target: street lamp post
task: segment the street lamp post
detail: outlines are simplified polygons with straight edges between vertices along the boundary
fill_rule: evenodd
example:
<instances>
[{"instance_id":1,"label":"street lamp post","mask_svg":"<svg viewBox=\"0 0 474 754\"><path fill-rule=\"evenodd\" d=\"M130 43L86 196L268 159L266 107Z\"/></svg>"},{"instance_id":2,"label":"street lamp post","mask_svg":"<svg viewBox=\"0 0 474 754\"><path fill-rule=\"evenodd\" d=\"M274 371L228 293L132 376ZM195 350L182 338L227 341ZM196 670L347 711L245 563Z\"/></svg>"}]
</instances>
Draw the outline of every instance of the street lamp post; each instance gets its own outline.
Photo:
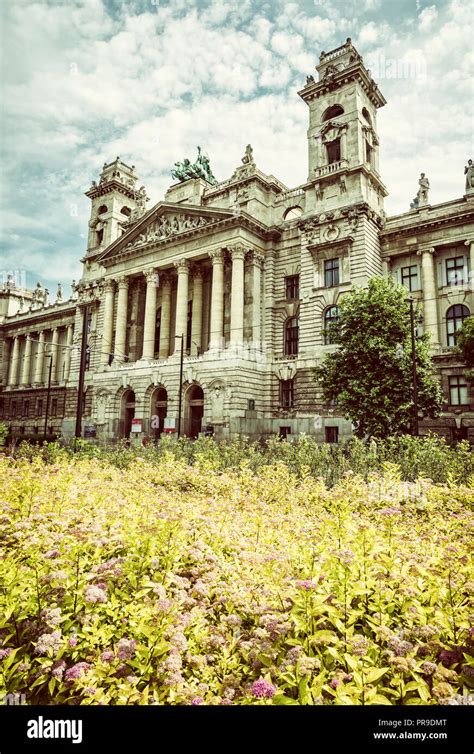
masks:
<instances>
[{"instance_id":1,"label":"street lamp post","mask_svg":"<svg viewBox=\"0 0 474 754\"><path fill-rule=\"evenodd\" d=\"M413 299L409 297L408 301L410 308L411 345L412 371L413 401L413 420L412 433L415 437L419 435L418 404L418 392L417 377L416 358L415 335L415 328L414 305Z\"/></svg>"},{"instance_id":2,"label":"street lamp post","mask_svg":"<svg viewBox=\"0 0 474 754\"><path fill-rule=\"evenodd\" d=\"M182 403L182 395L183 373L184 351L184 335L176 335L175 338L181 338L180 359L179 389L178 396L178 418L177 437L180 438L181 434L181 425Z\"/></svg>"}]
</instances>

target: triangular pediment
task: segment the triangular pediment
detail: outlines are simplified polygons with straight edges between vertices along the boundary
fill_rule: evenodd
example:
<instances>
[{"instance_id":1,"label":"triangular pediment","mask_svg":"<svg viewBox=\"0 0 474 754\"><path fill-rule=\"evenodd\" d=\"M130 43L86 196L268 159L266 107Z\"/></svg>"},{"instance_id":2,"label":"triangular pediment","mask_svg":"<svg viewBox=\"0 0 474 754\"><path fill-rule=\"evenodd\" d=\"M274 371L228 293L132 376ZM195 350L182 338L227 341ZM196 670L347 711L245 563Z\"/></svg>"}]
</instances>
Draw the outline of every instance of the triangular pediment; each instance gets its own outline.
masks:
<instances>
[{"instance_id":1,"label":"triangular pediment","mask_svg":"<svg viewBox=\"0 0 474 754\"><path fill-rule=\"evenodd\" d=\"M125 232L104 250L98 259L99 263L123 253L126 249L132 251L153 244L161 244L205 232L210 229L213 225L234 219L236 214L231 210L210 208L188 204L173 204L166 202L160 202L151 209L141 218L133 223L129 230L125 225Z\"/></svg>"}]
</instances>

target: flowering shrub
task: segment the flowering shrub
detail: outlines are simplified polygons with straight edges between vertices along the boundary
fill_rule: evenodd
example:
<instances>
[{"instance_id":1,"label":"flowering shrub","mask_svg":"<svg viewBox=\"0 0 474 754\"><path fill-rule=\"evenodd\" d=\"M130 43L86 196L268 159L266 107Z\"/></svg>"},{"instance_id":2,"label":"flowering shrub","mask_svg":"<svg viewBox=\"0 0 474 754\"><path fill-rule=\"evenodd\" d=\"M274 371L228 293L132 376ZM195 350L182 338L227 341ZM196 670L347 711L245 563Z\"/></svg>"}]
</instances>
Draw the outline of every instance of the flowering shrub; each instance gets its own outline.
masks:
<instances>
[{"instance_id":1,"label":"flowering shrub","mask_svg":"<svg viewBox=\"0 0 474 754\"><path fill-rule=\"evenodd\" d=\"M335 704L465 704L473 701L472 573L469 569L469 528L473 498L472 488L455 484L437 485L426 479L402 483L400 467L384 461L383 474L347 474L331 488L302 468L295 472L281 461L251 471L249 462L223 472L164 453L158 466L145 458L130 458L124 468L101 457L71 456L58 451L54 458L36 450L26 458L0 458L0 542L4 555L0 562L0 693L25 693L28 704L183 704L198 705Z\"/></svg>"}]
</instances>

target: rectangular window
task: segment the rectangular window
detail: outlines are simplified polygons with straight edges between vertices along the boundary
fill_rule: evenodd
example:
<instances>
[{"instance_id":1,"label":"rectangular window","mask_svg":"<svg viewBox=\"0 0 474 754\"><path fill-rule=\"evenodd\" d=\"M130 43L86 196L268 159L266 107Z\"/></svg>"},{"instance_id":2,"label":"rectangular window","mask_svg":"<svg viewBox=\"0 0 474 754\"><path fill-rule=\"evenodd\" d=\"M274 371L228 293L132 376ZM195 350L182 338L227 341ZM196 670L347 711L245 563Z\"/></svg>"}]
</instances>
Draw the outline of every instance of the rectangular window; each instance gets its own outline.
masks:
<instances>
[{"instance_id":1,"label":"rectangular window","mask_svg":"<svg viewBox=\"0 0 474 754\"><path fill-rule=\"evenodd\" d=\"M469 405L467 382L463 376L458 375L449 377L449 401L451 405Z\"/></svg>"},{"instance_id":2,"label":"rectangular window","mask_svg":"<svg viewBox=\"0 0 474 754\"><path fill-rule=\"evenodd\" d=\"M299 299L299 275L294 275L285 277L285 296L287 300Z\"/></svg>"},{"instance_id":3,"label":"rectangular window","mask_svg":"<svg viewBox=\"0 0 474 754\"><path fill-rule=\"evenodd\" d=\"M299 337L299 331L298 320L295 318L291 318L287 323L285 327L285 355L298 355Z\"/></svg>"},{"instance_id":4,"label":"rectangular window","mask_svg":"<svg viewBox=\"0 0 474 754\"><path fill-rule=\"evenodd\" d=\"M255 399L248 399L248 410L250 411L254 411L255 409Z\"/></svg>"},{"instance_id":5,"label":"rectangular window","mask_svg":"<svg viewBox=\"0 0 474 754\"><path fill-rule=\"evenodd\" d=\"M409 265L411 266L401 267L401 282L410 292L419 290L418 277L418 269L417 265Z\"/></svg>"},{"instance_id":6,"label":"rectangular window","mask_svg":"<svg viewBox=\"0 0 474 754\"><path fill-rule=\"evenodd\" d=\"M339 433L338 427L332 426L325 426L325 442L328 443L334 444L338 443L338 431Z\"/></svg>"},{"instance_id":7,"label":"rectangular window","mask_svg":"<svg viewBox=\"0 0 474 754\"><path fill-rule=\"evenodd\" d=\"M287 426L280 426L279 429L279 437L282 439L286 439L291 433L291 427Z\"/></svg>"},{"instance_id":8,"label":"rectangular window","mask_svg":"<svg viewBox=\"0 0 474 754\"><path fill-rule=\"evenodd\" d=\"M0 417L4 417L4 410L5 405L4 400L3 398L0 398Z\"/></svg>"},{"instance_id":9,"label":"rectangular window","mask_svg":"<svg viewBox=\"0 0 474 754\"><path fill-rule=\"evenodd\" d=\"M43 399L38 399L37 404L37 414L40 418L43 414Z\"/></svg>"},{"instance_id":10,"label":"rectangular window","mask_svg":"<svg viewBox=\"0 0 474 754\"><path fill-rule=\"evenodd\" d=\"M447 285L450 286L462 285L466 282L464 278L464 270L465 264L464 257L460 256L452 258L446 260L446 277Z\"/></svg>"},{"instance_id":11,"label":"rectangular window","mask_svg":"<svg viewBox=\"0 0 474 754\"><path fill-rule=\"evenodd\" d=\"M335 140L327 144L327 153L328 163L330 164L341 161L341 146L340 139L335 139Z\"/></svg>"},{"instance_id":12,"label":"rectangular window","mask_svg":"<svg viewBox=\"0 0 474 754\"><path fill-rule=\"evenodd\" d=\"M294 382L291 378L291 380L280 380L280 403L282 407L293 407L294 403Z\"/></svg>"},{"instance_id":13,"label":"rectangular window","mask_svg":"<svg viewBox=\"0 0 474 754\"><path fill-rule=\"evenodd\" d=\"M326 260L325 259L324 264L325 286L328 287L334 287L339 285L339 258L332 259Z\"/></svg>"},{"instance_id":14,"label":"rectangular window","mask_svg":"<svg viewBox=\"0 0 474 754\"><path fill-rule=\"evenodd\" d=\"M12 401L11 404L11 415L12 417L16 417L16 412L17 406L16 401Z\"/></svg>"},{"instance_id":15,"label":"rectangular window","mask_svg":"<svg viewBox=\"0 0 474 754\"><path fill-rule=\"evenodd\" d=\"M29 400L25 400L23 403L23 415L24 417L28 417L29 415Z\"/></svg>"},{"instance_id":16,"label":"rectangular window","mask_svg":"<svg viewBox=\"0 0 474 754\"><path fill-rule=\"evenodd\" d=\"M59 401L55 398L54 397L51 401L51 416L57 416L58 402Z\"/></svg>"}]
</instances>

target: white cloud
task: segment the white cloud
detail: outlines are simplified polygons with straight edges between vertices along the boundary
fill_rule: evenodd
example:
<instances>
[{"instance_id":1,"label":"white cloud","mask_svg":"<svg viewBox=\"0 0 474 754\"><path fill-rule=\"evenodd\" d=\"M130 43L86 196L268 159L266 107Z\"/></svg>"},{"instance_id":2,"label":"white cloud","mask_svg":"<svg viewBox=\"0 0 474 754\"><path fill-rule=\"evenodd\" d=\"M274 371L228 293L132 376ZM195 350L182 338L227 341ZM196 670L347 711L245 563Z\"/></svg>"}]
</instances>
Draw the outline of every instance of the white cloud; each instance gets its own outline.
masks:
<instances>
[{"instance_id":1,"label":"white cloud","mask_svg":"<svg viewBox=\"0 0 474 754\"><path fill-rule=\"evenodd\" d=\"M427 31L431 29L438 17L438 12L437 7L433 5L423 9L419 16L419 26L422 31Z\"/></svg>"},{"instance_id":2,"label":"white cloud","mask_svg":"<svg viewBox=\"0 0 474 754\"><path fill-rule=\"evenodd\" d=\"M135 165L154 202L161 198L171 181L169 171L175 160L193 156L198 143L209 153L214 173L223 180L233 172L247 143L253 143L258 166L292 186L302 183L307 176L307 108L297 95L307 74L314 73L321 49L330 50L352 36L389 102L379 113L382 176L391 194L385 208L393 213L409 207L421 169L429 174L434 202L459 196L463 189L462 165L471 152L471 99L472 33L468 0L448 0L400 14L392 4L369 0L335 0L315 2L313 13L302 3L209 0L175 0L171 3L116 2L108 5L102 0L76 0L72 4L57 0L19 0L4 6L4 59L9 62L3 84L5 151L3 158L6 250L5 264L20 263L36 272L79 276L89 204L83 193L98 175L102 163L118 154Z\"/></svg>"}]
</instances>

